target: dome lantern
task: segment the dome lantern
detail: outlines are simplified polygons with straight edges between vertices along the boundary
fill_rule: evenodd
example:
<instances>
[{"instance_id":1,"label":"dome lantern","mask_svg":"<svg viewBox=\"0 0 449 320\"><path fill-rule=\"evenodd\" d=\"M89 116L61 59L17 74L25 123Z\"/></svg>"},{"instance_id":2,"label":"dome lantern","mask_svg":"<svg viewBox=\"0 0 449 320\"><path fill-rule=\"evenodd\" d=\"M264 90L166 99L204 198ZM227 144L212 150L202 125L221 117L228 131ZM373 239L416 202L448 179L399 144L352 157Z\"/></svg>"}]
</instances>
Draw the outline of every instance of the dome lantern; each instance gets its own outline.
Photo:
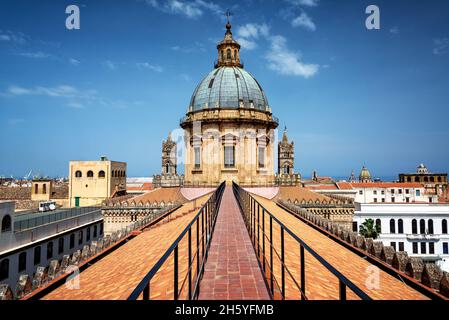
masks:
<instances>
[{"instance_id":1,"label":"dome lantern","mask_svg":"<svg viewBox=\"0 0 449 320\"><path fill-rule=\"evenodd\" d=\"M229 20L231 14L228 10L226 13L227 19L226 30L224 38L217 46L218 54L218 58L215 64L215 69L224 66L231 66L243 68L243 64L241 63L239 55L240 45L238 42L233 39L232 33L231 29L232 27Z\"/></svg>"}]
</instances>

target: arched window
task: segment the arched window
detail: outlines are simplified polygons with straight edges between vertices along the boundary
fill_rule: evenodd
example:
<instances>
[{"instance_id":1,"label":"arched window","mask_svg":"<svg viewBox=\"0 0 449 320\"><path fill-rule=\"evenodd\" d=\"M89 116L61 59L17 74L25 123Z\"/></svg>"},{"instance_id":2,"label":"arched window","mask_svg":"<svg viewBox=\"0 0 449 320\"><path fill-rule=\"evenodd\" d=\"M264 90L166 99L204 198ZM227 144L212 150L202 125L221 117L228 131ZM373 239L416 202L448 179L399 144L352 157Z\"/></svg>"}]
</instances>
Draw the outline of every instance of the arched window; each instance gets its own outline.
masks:
<instances>
[{"instance_id":1,"label":"arched window","mask_svg":"<svg viewBox=\"0 0 449 320\"><path fill-rule=\"evenodd\" d=\"M105 178L105 171L101 170L100 172L99 170L98 177L101 178Z\"/></svg>"},{"instance_id":2,"label":"arched window","mask_svg":"<svg viewBox=\"0 0 449 320\"><path fill-rule=\"evenodd\" d=\"M412 234L417 234L418 232L417 224L417 220L415 219L413 219L412 222Z\"/></svg>"},{"instance_id":3,"label":"arched window","mask_svg":"<svg viewBox=\"0 0 449 320\"><path fill-rule=\"evenodd\" d=\"M438 176L437 180L439 181L437 182L442 182L442 180L441 176Z\"/></svg>"},{"instance_id":4,"label":"arched window","mask_svg":"<svg viewBox=\"0 0 449 320\"><path fill-rule=\"evenodd\" d=\"M79 232L78 244L81 245L83 242L83 232L81 229Z\"/></svg>"},{"instance_id":5,"label":"arched window","mask_svg":"<svg viewBox=\"0 0 449 320\"><path fill-rule=\"evenodd\" d=\"M381 234L382 232L382 230L381 219L376 219L375 224L379 226L380 232Z\"/></svg>"},{"instance_id":6,"label":"arched window","mask_svg":"<svg viewBox=\"0 0 449 320\"><path fill-rule=\"evenodd\" d=\"M390 221L390 233L393 234L396 232L395 227L395 221L396 220L392 219Z\"/></svg>"},{"instance_id":7,"label":"arched window","mask_svg":"<svg viewBox=\"0 0 449 320\"><path fill-rule=\"evenodd\" d=\"M34 248L34 265L38 265L41 261L41 248L42 247L38 246Z\"/></svg>"},{"instance_id":8,"label":"arched window","mask_svg":"<svg viewBox=\"0 0 449 320\"><path fill-rule=\"evenodd\" d=\"M86 241L90 241L90 227L87 227L86 232Z\"/></svg>"},{"instance_id":9,"label":"arched window","mask_svg":"<svg viewBox=\"0 0 449 320\"><path fill-rule=\"evenodd\" d=\"M224 56L224 50L221 50L221 59L224 60L225 59Z\"/></svg>"},{"instance_id":10,"label":"arched window","mask_svg":"<svg viewBox=\"0 0 449 320\"><path fill-rule=\"evenodd\" d=\"M227 59L230 60L232 59L232 56L231 49L227 49Z\"/></svg>"},{"instance_id":11,"label":"arched window","mask_svg":"<svg viewBox=\"0 0 449 320\"><path fill-rule=\"evenodd\" d=\"M403 228L403 221L404 220L400 219L398 221L398 232L399 234L403 234L404 233Z\"/></svg>"},{"instance_id":12,"label":"arched window","mask_svg":"<svg viewBox=\"0 0 449 320\"><path fill-rule=\"evenodd\" d=\"M34 194L38 194L38 184L35 184L34 187Z\"/></svg>"},{"instance_id":13,"label":"arched window","mask_svg":"<svg viewBox=\"0 0 449 320\"><path fill-rule=\"evenodd\" d=\"M428 222L428 233L430 234L434 234L433 220L431 219L429 219Z\"/></svg>"},{"instance_id":14,"label":"arched window","mask_svg":"<svg viewBox=\"0 0 449 320\"><path fill-rule=\"evenodd\" d=\"M87 177L91 178L95 176L94 175L93 171L89 170L87 173Z\"/></svg>"},{"instance_id":15,"label":"arched window","mask_svg":"<svg viewBox=\"0 0 449 320\"><path fill-rule=\"evenodd\" d=\"M447 221L448 220L444 219L442 221L442 232L443 234L447 234L448 233L447 222Z\"/></svg>"},{"instance_id":16,"label":"arched window","mask_svg":"<svg viewBox=\"0 0 449 320\"><path fill-rule=\"evenodd\" d=\"M64 238L62 237L58 239L58 254L62 254L64 250Z\"/></svg>"},{"instance_id":17,"label":"arched window","mask_svg":"<svg viewBox=\"0 0 449 320\"><path fill-rule=\"evenodd\" d=\"M237 60L237 50L234 50L234 60Z\"/></svg>"},{"instance_id":18,"label":"arched window","mask_svg":"<svg viewBox=\"0 0 449 320\"><path fill-rule=\"evenodd\" d=\"M4 232L11 231L11 216L9 215L5 215L2 220L1 228L1 232Z\"/></svg>"},{"instance_id":19,"label":"arched window","mask_svg":"<svg viewBox=\"0 0 449 320\"><path fill-rule=\"evenodd\" d=\"M96 238L97 236L97 228L98 230L97 225L94 225L93 237Z\"/></svg>"},{"instance_id":20,"label":"arched window","mask_svg":"<svg viewBox=\"0 0 449 320\"><path fill-rule=\"evenodd\" d=\"M81 178L82 176L82 172L78 170L77 172L76 170L75 177L77 178Z\"/></svg>"},{"instance_id":21,"label":"arched window","mask_svg":"<svg viewBox=\"0 0 449 320\"><path fill-rule=\"evenodd\" d=\"M26 252L21 252L19 255L19 261L18 268L18 272L22 272L22 271L26 270L27 255Z\"/></svg>"},{"instance_id":22,"label":"arched window","mask_svg":"<svg viewBox=\"0 0 449 320\"><path fill-rule=\"evenodd\" d=\"M425 227L426 229L425 221L426 220L422 219L420 221L420 232L421 234L425 234Z\"/></svg>"},{"instance_id":23,"label":"arched window","mask_svg":"<svg viewBox=\"0 0 449 320\"><path fill-rule=\"evenodd\" d=\"M9 276L9 259L5 259L0 262L0 281L7 279Z\"/></svg>"},{"instance_id":24,"label":"arched window","mask_svg":"<svg viewBox=\"0 0 449 320\"><path fill-rule=\"evenodd\" d=\"M74 248L75 242L75 234L71 234L70 236L69 245L70 249Z\"/></svg>"},{"instance_id":25,"label":"arched window","mask_svg":"<svg viewBox=\"0 0 449 320\"><path fill-rule=\"evenodd\" d=\"M411 177L407 177L407 182L411 182Z\"/></svg>"},{"instance_id":26,"label":"arched window","mask_svg":"<svg viewBox=\"0 0 449 320\"><path fill-rule=\"evenodd\" d=\"M419 177L415 177L415 182L420 182L419 179Z\"/></svg>"},{"instance_id":27,"label":"arched window","mask_svg":"<svg viewBox=\"0 0 449 320\"><path fill-rule=\"evenodd\" d=\"M47 194L47 191L46 184L43 184L42 188L43 186L43 194Z\"/></svg>"},{"instance_id":28,"label":"arched window","mask_svg":"<svg viewBox=\"0 0 449 320\"><path fill-rule=\"evenodd\" d=\"M50 241L47 245L47 260L52 258L53 256L53 242Z\"/></svg>"}]
</instances>

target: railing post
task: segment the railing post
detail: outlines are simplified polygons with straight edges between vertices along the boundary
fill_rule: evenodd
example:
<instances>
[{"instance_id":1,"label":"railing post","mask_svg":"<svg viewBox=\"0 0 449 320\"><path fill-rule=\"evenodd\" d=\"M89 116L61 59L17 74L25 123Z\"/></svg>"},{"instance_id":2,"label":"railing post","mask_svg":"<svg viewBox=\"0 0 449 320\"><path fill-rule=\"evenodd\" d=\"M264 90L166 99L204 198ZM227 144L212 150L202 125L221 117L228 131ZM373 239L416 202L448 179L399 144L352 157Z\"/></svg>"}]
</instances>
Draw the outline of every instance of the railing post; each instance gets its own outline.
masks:
<instances>
[{"instance_id":1,"label":"railing post","mask_svg":"<svg viewBox=\"0 0 449 320\"><path fill-rule=\"evenodd\" d=\"M257 206L257 253L259 259L260 257L260 204L256 202Z\"/></svg>"},{"instance_id":2,"label":"railing post","mask_svg":"<svg viewBox=\"0 0 449 320\"><path fill-rule=\"evenodd\" d=\"M271 215L270 216L270 283L272 295L274 295L274 289L273 262L273 236L272 238L273 232L273 222L272 224L273 219Z\"/></svg>"},{"instance_id":3,"label":"railing post","mask_svg":"<svg viewBox=\"0 0 449 320\"><path fill-rule=\"evenodd\" d=\"M178 300L178 246L177 244L174 250L174 300Z\"/></svg>"},{"instance_id":4,"label":"railing post","mask_svg":"<svg viewBox=\"0 0 449 320\"><path fill-rule=\"evenodd\" d=\"M203 257L202 261L204 261L205 252L204 245L204 211L202 211L201 214L201 228L202 232L201 236L202 252L202 257Z\"/></svg>"},{"instance_id":5,"label":"railing post","mask_svg":"<svg viewBox=\"0 0 449 320\"><path fill-rule=\"evenodd\" d=\"M197 270L196 277L200 276L199 275L200 261L200 251L199 234L199 219L197 219L196 222L196 250L197 266Z\"/></svg>"},{"instance_id":6,"label":"railing post","mask_svg":"<svg viewBox=\"0 0 449 320\"><path fill-rule=\"evenodd\" d=\"M145 287L143 293L143 300L150 300L150 283L148 282Z\"/></svg>"},{"instance_id":7,"label":"railing post","mask_svg":"<svg viewBox=\"0 0 449 320\"><path fill-rule=\"evenodd\" d=\"M339 284L339 290L340 300L346 300L346 286L340 279Z\"/></svg>"},{"instance_id":8,"label":"railing post","mask_svg":"<svg viewBox=\"0 0 449 320\"><path fill-rule=\"evenodd\" d=\"M284 240L284 228L283 226L279 226L281 227L281 261L282 265L281 272L282 293L282 296L285 301L285 259Z\"/></svg>"},{"instance_id":9,"label":"railing post","mask_svg":"<svg viewBox=\"0 0 449 320\"><path fill-rule=\"evenodd\" d=\"M191 272L192 258L191 239L191 228L189 228L188 235L188 261L189 259L188 266L188 299L190 300L192 299L192 295Z\"/></svg>"},{"instance_id":10,"label":"railing post","mask_svg":"<svg viewBox=\"0 0 449 320\"><path fill-rule=\"evenodd\" d=\"M265 240L265 210L266 209L262 208L262 228L263 246L262 252L263 258L263 262L262 262L264 274L265 274Z\"/></svg>"},{"instance_id":11,"label":"railing post","mask_svg":"<svg viewBox=\"0 0 449 320\"><path fill-rule=\"evenodd\" d=\"M301 279L301 288L302 292L301 296L301 300L304 300L305 298L306 291L305 269L305 261L304 248L301 244L300 246L300 261L301 269L300 273Z\"/></svg>"}]
</instances>

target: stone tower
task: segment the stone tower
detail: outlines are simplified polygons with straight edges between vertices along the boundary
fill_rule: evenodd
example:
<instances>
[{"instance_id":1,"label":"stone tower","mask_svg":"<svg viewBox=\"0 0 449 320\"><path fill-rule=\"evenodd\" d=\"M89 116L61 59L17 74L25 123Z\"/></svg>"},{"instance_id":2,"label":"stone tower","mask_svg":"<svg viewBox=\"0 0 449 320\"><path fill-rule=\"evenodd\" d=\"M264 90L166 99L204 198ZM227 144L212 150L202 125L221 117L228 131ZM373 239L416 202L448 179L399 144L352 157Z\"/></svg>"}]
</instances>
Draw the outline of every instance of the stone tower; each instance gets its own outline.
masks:
<instances>
[{"instance_id":1,"label":"stone tower","mask_svg":"<svg viewBox=\"0 0 449 320\"><path fill-rule=\"evenodd\" d=\"M163 175L176 175L177 173L177 158L176 160L177 147L176 143L172 140L171 133L169 133L167 140L162 142L162 169L161 171Z\"/></svg>"},{"instance_id":2,"label":"stone tower","mask_svg":"<svg viewBox=\"0 0 449 320\"><path fill-rule=\"evenodd\" d=\"M287 130L285 128L282 139L278 144L278 175L294 175L294 142L289 142L287 134Z\"/></svg>"}]
</instances>

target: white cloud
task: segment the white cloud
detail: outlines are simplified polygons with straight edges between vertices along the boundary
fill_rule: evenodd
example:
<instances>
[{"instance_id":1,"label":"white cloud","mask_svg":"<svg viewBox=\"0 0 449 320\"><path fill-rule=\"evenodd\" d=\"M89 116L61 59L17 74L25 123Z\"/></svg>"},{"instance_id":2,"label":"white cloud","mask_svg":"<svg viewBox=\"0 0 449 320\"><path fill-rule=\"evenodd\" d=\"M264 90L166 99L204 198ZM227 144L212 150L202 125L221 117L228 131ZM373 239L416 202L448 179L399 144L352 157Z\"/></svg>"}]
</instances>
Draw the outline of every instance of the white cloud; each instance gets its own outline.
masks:
<instances>
[{"instance_id":1,"label":"white cloud","mask_svg":"<svg viewBox=\"0 0 449 320\"><path fill-rule=\"evenodd\" d=\"M10 41L11 39L12 38L8 35L4 34L0 34L0 41Z\"/></svg>"},{"instance_id":2,"label":"white cloud","mask_svg":"<svg viewBox=\"0 0 449 320\"><path fill-rule=\"evenodd\" d=\"M18 53L18 55L23 57L37 59L43 59L52 57L51 55L40 51L36 52L26 52Z\"/></svg>"},{"instance_id":3,"label":"white cloud","mask_svg":"<svg viewBox=\"0 0 449 320\"><path fill-rule=\"evenodd\" d=\"M110 70L114 71L115 70L117 69L117 65L113 62L109 60L107 60L103 62L103 65Z\"/></svg>"},{"instance_id":4,"label":"white cloud","mask_svg":"<svg viewBox=\"0 0 449 320\"><path fill-rule=\"evenodd\" d=\"M399 33L399 28L397 26L393 26L395 27L390 28L389 32L394 35L400 34Z\"/></svg>"},{"instance_id":5,"label":"white cloud","mask_svg":"<svg viewBox=\"0 0 449 320\"><path fill-rule=\"evenodd\" d=\"M10 31L9 30L5 31L0 30L0 41L10 41L16 43L14 44L18 44L22 45L26 43L27 42L27 38L24 34L20 32L16 32Z\"/></svg>"},{"instance_id":6,"label":"white cloud","mask_svg":"<svg viewBox=\"0 0 449 320\"><path fill-rule=\"evenodd\" d=\"M291 23L293 27L299 27L299 26L303 27L308 30L313 31L317 30L316 29L316 25L315 24L309 16L304 12L302 12L299 16L294 19L293 19Z\"/></svg>"},{"instance_id":7,"label":"white cloud","mask_svg":"<svg viewBox=\"0 0 449 320\"><path fill-rule=\"evenodd\" d=\"M195 19L203 15L204 11L208 11L218 15L221 15L223 11L219 5L212 2L201 0L188 1L184 0L167 0L163 1L153 0L145 0L145 3L150 6L166 13L183 15L191 19Z\"/></svg>"},{"instance_id":8,"label":"white cloud","mask_svg":"<svg viewBox=\"0 0 449 320\"><path fill-rule=\"evenodd\" d=\"M434 45L433 54L438 55L443 55L449 52L449 38L442 38L438 39L434 39Z\"/></svg>"},{"instance_id":9,"label":"white cloud","mask_svg":"<svg viewBox=\"0 0 449 320\"><path fill-rule=\"evenodd\" d=\"M42 95L52 97L75 98L82 98L86 99L94 96L96 92L92 90L83 92L72 86L66 85L60 85L55 87L47 87L39 86L28 88L17 86L10 86L7 91L7 94L16 96L31 95Z\"/></svg>"},{"instance_id":10,"label":"white cloud","mask_svg":"<svg viewBox=\"0 0 449 320\"><path fill-rule=\"evenodd\" d=\"M70 64L74 66L78 66L80 63L80 61L76 59L72 58L70 58L69 61Z\"/></svg>"},{"instance_id":11,"label":"white cloud","mask_svg":"<svg viewBox=\"0 0 449 320\"><path fill-rule=\"evenodd\" d=\"M294 5L299 6L313 7L318 6L319 2L319 0L286 0L290 3Z\"/></svg>"},{"instance_id":12,"label":"white cloud","mask_svg":"<svg viewBox=\"0 0 449 320\"><path fill-rule=\"evenodd\" d=\"M136 63L136 66L141 69L145 69L157 72L163 72L163 68L161 66L157 65L153 65L147 62L142 62L144 63Z\"/></svg>"},{"instance_id":13,"label":"white cloud","mask_svg":"<svg viewBox=\"0 0 449 320\"><path fill-rule=\"evenodd\" d=\"M268 67L272 70L277 72L283 75L288 75L301 76L307 78L314 76L319 70L319 65L315 64L307 64L301 61L300 55L288 49L286 39L282 36L273 36L270 38L271 42L271 47L269 51L266 55L266 59L267 59L269 63Z\"/></svg>"},{"instance_id":14,"label":"white cloud","mask_svg":"<svg viewBox=\"0 0 449 320\"><path fill-rule=\"evenodd\" d=\"M253 39L259 39L259 37L268 37L270 33L270 29L268 25L262 24L248 23L248 24L238 27L236 33L236 40L241 44L242 48L249 50L255 49L257 47L257 43Z\"/></svg>"}]
</instances>

